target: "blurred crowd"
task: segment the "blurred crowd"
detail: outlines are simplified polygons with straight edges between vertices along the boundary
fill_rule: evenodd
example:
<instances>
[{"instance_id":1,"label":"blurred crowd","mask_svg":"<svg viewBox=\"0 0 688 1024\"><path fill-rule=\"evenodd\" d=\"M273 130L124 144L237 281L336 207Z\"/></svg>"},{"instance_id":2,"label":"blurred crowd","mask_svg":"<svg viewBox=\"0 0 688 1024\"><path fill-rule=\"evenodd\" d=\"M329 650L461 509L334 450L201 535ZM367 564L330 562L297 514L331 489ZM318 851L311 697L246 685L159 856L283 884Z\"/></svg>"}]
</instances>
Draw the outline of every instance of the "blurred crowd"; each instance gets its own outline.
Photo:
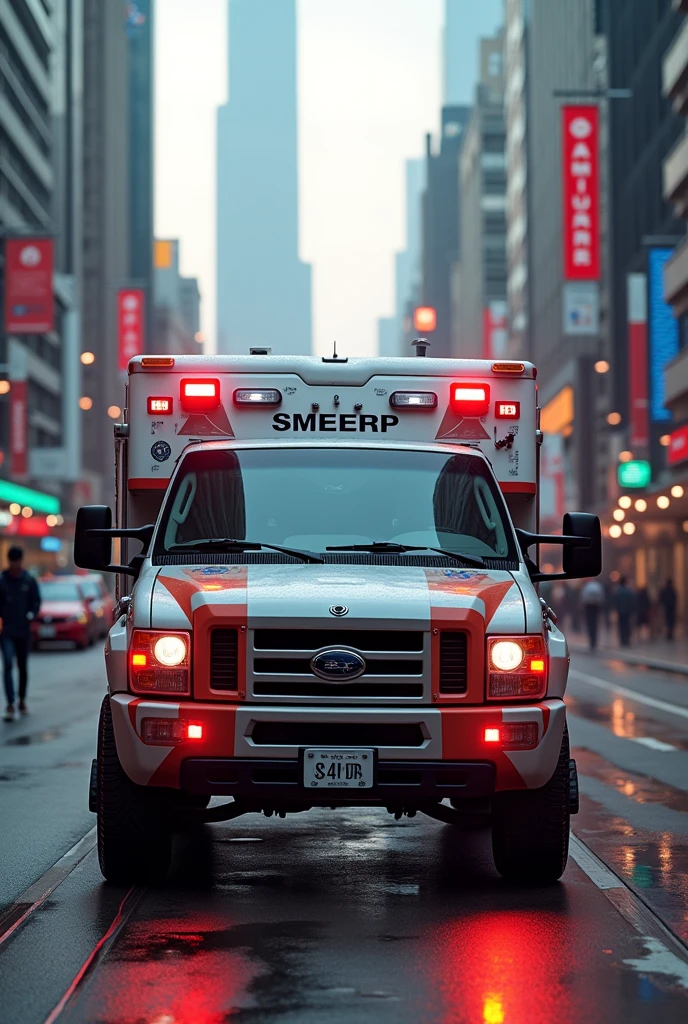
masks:
<instances>
[{"instance_id":1,"label":"blurred crowd","mask_svg":"<svg viewBox=\"0 0 688 1024\"><path fill-rule=\"evenodd\" d=\"M578 584L559 582L543 585L542 595L558 617L560 627L564 632L585 633L591 649L596 649L602 629L622 647L630 646L634 639L641 642L662 638L673 642L676 632L678 609L678 595L672 580L668 578L661 587L654 590L646 586L636 588L627 577L612 574L607 580L594 579Z\"/></svg>"}]
</instances>

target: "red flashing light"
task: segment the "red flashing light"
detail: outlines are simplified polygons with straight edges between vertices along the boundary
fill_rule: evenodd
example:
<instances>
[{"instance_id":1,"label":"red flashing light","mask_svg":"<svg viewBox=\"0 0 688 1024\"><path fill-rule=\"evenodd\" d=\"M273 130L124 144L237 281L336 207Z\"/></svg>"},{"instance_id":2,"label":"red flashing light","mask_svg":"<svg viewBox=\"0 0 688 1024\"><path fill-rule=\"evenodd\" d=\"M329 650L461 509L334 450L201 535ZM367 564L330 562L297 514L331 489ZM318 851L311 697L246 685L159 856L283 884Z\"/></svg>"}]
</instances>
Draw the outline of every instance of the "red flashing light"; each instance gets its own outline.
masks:
<instances>
[{"instance_id":1,"label":"red flashing light","mask_svg":"<svg viewBox=\"0 0 688 1024\"><path fill-rule=\"evenodd\" d=\"M484 741L487 743L500 743L500 732L499 728L486 728L484 731Z\"/></svg>"},{"instance_id":2,"label":"red flashing light","mask_svg":"<svg viewBox=\"0 0 688 1024\"><path fill-rule=\"evenodd\" d=\"M203 738L203 726L199 724L189 723L187 727L187 738L199 740Z\"/></svg>"},{"instance_id":3,"label":"red flashing light","mask_svg":"<svg viewBox=\"0 0 688 1024\"><path fill-rule=\"evenodd\" d=\"M180 386L180 395L182 407L185 411L191 412L208 411L215 409L220 405L220 383L218 379L203 378L191 379L182 379Z\"/></svg>"},{"instance_id":4,"label":"red flashing light","mask_svg":"<svg viewBox=\"0 0 688 1024\"><path fill-rule=\"evenodd\" d=\"M147 401L148 407L148 413L151 415L170 415L173 411L173 399L170 397L149 397Z\"/></svg>"},{"instance_id":5,"label":"red flashing light","mask_svg":"<svg viewBox=\"0 0 688 1024\"><path fill-rule=\"evenodd\" d=\"M488 414L490 407L490 387L486 384L473 384L469 383L461 384L456 383L451 385L450 396L451 405L455 412L465 417L471 417L478 418Z\"/></svg>"},{"instance_id":6,"label":"red flashing light","mask_svg":"<svg viewBox=\"0 0 688 1024\"><path fill-rule=\"evenodd\" d=\"M520 402L497 402L495 412L496 418L505 419L520 419Z\"/></svg>"},{"instance_id":7,"label":"red flashing light","mask_svg":"<svg viewBox=\"0 0 688 1024\"><path fill-rule=\"evenodd\" d=\"M437 313L435 308L431 307L417 307L414 312L414 326L416 330L426 333L433 332L437 326Z\"/></svg>"}]
</instances>

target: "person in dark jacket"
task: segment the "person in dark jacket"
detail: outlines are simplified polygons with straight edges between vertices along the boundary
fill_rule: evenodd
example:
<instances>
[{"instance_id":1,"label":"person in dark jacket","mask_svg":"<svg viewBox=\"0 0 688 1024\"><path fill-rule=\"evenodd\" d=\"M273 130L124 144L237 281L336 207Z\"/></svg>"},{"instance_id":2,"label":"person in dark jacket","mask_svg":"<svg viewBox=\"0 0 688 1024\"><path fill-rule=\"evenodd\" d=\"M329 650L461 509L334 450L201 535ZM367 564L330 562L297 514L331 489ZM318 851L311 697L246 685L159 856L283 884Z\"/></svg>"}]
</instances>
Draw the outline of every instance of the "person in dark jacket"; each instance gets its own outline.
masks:
<instances>
[{"instance_id":1,"label":"person in dark jacket","mask_svg":"<svg viewBox=\"0 0 688 1024\"><path fill-rule=\"evenodd\" d=\"M621 577L614 598L614 602L617 614L618 622L619 642L622 647L630 646L631 638L632 617L635 609L635 595L632 589L628 586L626 577Z\"/></svg>"},{"instance_id":2,"label":"person in dark jacket","mask_svg":"<svg viewBox=\"0 0 688 1024\"><path fill-rule=\"evenodd\" d=\"M28 681L28 656L30 644L30 623L40 609L40 595L36 581L23 567L23 550L13 546L8 553L8 567L0 576L0 645L4 666L4 682L7 705L4 721L11 722L15 720L15 695L13 675L13 665L16 657L19 676L19 700L18 709L21 714L27 714L26 697Z\"/></svg>"},{"instance_id":3,"label":"person in dark jacket","mask_svg":"<svg viewBox=\"0 0 688 1024\"><path fill-rule=\"evenodd\" d=\"M668 579L659 594L659 603L663 607L667 639L673 641L677 614L677 593L672 580Z\"/></svg>"}]
</instances>

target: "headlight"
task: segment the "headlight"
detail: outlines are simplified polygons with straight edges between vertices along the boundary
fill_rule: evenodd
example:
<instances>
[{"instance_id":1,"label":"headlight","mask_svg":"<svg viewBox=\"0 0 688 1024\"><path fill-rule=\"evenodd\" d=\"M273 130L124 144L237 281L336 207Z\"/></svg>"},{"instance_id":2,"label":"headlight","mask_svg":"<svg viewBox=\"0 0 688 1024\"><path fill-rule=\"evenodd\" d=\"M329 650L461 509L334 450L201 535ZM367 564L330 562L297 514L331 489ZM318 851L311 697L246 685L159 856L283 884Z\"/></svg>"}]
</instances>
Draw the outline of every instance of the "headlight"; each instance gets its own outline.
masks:
<instances>
[{"instance_id":1,"label":"headlight","mask_svg":"<svg viewBox=\"0 0 688 1024\"><path fill-rule=\"evenodd\" d=\"M153 650L154 656L158 663L167 667L176 667L182 664L186 657L186 645L183 639L177 636L162 636L155 642Z\"/></svg>"},{"instance_id":2,"label":"headlight","mask_svg":"<svg viewBox=\"0 0 688 1024\"><path fill-rule=\"evenodd\" d=\"M499 641L491 648L491 658L492 664L497 670L508 672L518 669L522 663L524 656L524 651L522 645L514 641Z\"/></svg>"}]
</instances>

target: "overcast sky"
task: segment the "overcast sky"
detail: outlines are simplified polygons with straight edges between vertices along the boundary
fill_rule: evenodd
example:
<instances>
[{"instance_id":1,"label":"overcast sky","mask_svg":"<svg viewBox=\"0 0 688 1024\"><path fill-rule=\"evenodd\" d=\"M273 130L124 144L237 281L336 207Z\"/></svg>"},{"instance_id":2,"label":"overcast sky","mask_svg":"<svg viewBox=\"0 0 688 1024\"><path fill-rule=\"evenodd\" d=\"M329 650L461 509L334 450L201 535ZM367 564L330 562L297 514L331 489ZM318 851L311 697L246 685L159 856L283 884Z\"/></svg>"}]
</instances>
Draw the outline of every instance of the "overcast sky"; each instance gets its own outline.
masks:
<instances>
[{"instance_id":1,"label":"overcast sky","mask_svg":"<svg viewBox=\"0 0 688 1024\"><path fill-rule=\"evenodd\" d=\"M404 246L404 160L423 153L425 132L437 130L441 100L441 40L444 0L299 0L300 209L301 257L313 264L315 352L329 352L335 337L343 354L375 354L377 342L377 317L393 312L393 253ZM216 108L227 99L227 0L166 0L156 5L156 227L157 237L180 237L182 273L199 277L203 303L203 327L213 350L215 329L215 200ZM470 11L476 0L466 0L467 29L479 34Z\"/></svg>"}]
</instances>

